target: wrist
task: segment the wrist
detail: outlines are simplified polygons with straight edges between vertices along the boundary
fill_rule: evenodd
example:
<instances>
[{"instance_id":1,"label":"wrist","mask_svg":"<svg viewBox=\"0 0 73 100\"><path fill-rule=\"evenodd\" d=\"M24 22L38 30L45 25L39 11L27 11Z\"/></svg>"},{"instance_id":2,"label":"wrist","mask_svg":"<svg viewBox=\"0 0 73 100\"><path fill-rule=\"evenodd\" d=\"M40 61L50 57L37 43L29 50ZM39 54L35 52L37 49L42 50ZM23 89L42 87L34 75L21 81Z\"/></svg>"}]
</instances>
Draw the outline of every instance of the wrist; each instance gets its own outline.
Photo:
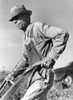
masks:
<instances>
[{"instance_id":1,"label":"wrist","mask_svg":"<svg viewBox=\"0 0 73 100\"><path fill-rule=\"evenodd\" d=\"M46 60L46 64L47 66L45 67L49 68L53 68L54 64L55 64L55 60L51 58L49 58Z\"/></svg>"}]
</instances>

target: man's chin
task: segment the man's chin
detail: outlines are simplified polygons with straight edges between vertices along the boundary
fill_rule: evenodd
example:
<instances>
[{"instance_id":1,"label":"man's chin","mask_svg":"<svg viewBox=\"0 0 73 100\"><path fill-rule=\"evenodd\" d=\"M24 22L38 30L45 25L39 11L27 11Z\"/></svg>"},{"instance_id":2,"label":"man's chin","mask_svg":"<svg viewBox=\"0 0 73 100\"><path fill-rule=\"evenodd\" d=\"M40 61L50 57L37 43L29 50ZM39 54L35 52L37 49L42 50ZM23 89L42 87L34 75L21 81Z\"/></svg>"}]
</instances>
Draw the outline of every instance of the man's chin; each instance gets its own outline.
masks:
<instances>
[{"instance_id":1,"label":"man's chin","mask_svg":"<svg viewBox=\"0 0 73 100\"><path fill-rule=\"evenodd\" d=\"M25 32L26 28L24 27L19 27L18 26L19 30L24 30Z\"/></svg>"}]
</instances>

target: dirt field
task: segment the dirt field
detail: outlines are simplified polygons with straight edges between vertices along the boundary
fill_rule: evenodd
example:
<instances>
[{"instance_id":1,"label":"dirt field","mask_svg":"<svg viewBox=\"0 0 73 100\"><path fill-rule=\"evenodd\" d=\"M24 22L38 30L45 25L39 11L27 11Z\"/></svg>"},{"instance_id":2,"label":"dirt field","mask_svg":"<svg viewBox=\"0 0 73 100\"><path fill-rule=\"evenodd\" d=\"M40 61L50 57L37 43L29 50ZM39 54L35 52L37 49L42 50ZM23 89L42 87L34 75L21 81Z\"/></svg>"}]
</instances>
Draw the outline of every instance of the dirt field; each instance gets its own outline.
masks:
<instances>
[{"instance_id":1,"label":"dirt field","mask_svg":"<svg viewBox=\"0 0 73 100\"><path fill-rule=\"evenodd\" d=\"M54 83L54 84L50 91L49 91L47 96L48 100L73 100L73 83L71 87L67 88L68 87L63 87L61 83L62 82L57 82L59 83Z\"/></svg>"},{"instance_id":2,"label":"dirt field","mask_svg":"<svg viewBox=\"0 0 73 100\"><path fill-rule=\"evenodd\" d=\"M71 87L67 88L68 87L63 87L62 83L60 82L56 83L54 83L52 87L48 93L47 96L47 100L73 100L73 83Z\"/></svg>"},{"instance_id":3,"label":"dirt field","mask_svg":"<svg viewBox=\"0 0 73 100\"><path fill-rule=\"evenodd\" d=\"M55 83L55 81L52 87L49 91L47 95L47 100L73 100L73 83L71 87L67 88L68 87L63 87L62 83L60 82ZM24 85L22 84L21 86L17 91L14 96L14 99L10 99L13 100L18 100L23 96L25 92L24 89ZM4 78L3 76L4 75L0 75L1 80L2 80L1 76Z\"/></svg>"},{"instance_id":4,"label":"dirt field","mask_svg":"<svg viewBox=\"0 0 73 100\"><path fill-rule=\"evenodd\" d=\"M73 83L71 87L67 88L68 87L63 87L61 82L57 82L59 83L54 83L51 89L50 90L49 92L48 90L47 99L48 100L73 100ZM21 98L25 92L23 89L24 86L22 85L18 90L16 94L14 96L15 99L13 100L19 100L19 98Z\"/></svg>"}]
</instances>

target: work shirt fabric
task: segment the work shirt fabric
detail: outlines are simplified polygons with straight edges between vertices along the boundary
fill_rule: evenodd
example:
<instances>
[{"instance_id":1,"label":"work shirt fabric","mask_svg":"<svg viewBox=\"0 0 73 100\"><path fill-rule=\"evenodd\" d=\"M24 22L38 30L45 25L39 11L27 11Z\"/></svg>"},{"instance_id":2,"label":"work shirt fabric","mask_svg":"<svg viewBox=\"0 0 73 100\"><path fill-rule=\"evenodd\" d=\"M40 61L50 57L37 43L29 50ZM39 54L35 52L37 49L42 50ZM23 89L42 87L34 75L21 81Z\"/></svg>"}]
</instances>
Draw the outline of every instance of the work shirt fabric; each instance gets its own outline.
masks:
<instances>
[{"instance_id":1,"label":"work shirt fabric","mask_svg":"<svg viewBox=\"0 0 73 100\"><path fill-rule=\"evenodd\" d=\"M38 51L39 55L41 55L42 60L45 59L46 59L46 60L48 64L48 68L49 68L49 64L53 63L52 62L52 58L55 62L59 57L60 55L64 50L66 46L69 35L67 31L65 31L60 28L55 27L50 25L46 25L45 23L37 22L33 24L31 24L29 25L26 30L23 41L23 55L25 59L27 59L31 58L32 61L32 55L31 53L31 57L28 57L26 46L26 41L31 38L35 46L37 51ZM33 79L34 80L38 79L40 78L40 74L39 76L38 72L34 72L37 74L34 74ZM45 78L45 75L48 69L44 68L41 70L43 70L42 73L41 73L44 78ZM51 59L49 62L49 58Z\"/></svg>"},{"instance_id":2,"label":"work shirt fabric","mask_svg":"<svg viewBox=\"0 0 73 100\"><path fill-rule=\"evenodd\" d=\"M64 31L61 29L53 26L47 25L43 23L39 22L35 22L37 23L31 24L29 25L25 33L23 45L23 53L24 57L28 58L27 52L25 44L27 42L25 42L27 38L32 38L33 41L36 47L37 51L41 54L42 58L45 58L46 56L47 62L49 58L56 60L57 60L60 55L64 50L66 46L67 41L69 36L68 32Z\"/></svg>"},{"instance_id":3,"label":"work shirt fabric","mask_svg":"<svg viewBox=\"0 0 73 100\"><path fill-rule=\"evenodd\" d=\"M42 76L45 78L46 75L45 75L47 71L48 70L51 63L52 63L52 58L55 62L59 57L60 55L64 50L66 46L69 35L67 31L65 31L60 28L45 24L45 23L38 22L31 24L27 27L27 28L24 34L23 43L23 56L22 60L18 63L16 70L18 69L20 69L24 67L24 69L26 64L28 65L27 67L28 69L28 66L32 64L28 63L31 61L29 59L31 58L32 61L32 56L33 52L32 51L31 56L30 58L27 52L27 47L26 43L27 45L27 40L31 39L35 46L35 47L42 59L40 60L42 60L46 59L48 66L48 68L42 68L41 75ZM33 80L36 80L40 78L40 76L37 71L36 71L33 77ZM20 71L19 70L14 74L20 73ZM29 78L29 75L28 77L29 79L31 79L32 75L30 75L30 78ZM22 73L24 70L21 71L21 72ZM34 62L33 60L32 62Z\"/></svg>"}]
</instances>

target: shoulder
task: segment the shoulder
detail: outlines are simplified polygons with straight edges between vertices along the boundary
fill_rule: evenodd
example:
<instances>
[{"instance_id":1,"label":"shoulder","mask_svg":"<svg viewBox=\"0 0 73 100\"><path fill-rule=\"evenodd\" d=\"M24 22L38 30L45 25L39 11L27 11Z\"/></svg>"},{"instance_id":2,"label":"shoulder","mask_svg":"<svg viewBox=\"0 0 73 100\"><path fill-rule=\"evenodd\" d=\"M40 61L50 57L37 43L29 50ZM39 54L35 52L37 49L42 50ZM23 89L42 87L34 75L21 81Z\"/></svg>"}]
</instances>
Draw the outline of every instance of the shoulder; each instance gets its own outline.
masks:
<instances>
[{"instance_id":1,"label":"shoulder","mask_svg":"<svg viewBox=\"0 0 73 100\"><path fill-rule=\"evenodd\" d=\"M35 22L34 25L37 26L42 25L42 22Z\"/></svg>"},{"instance_id":2,"label":"shoulder","mask_svg":"<svg viewBox=\"0 0 73 100\"><path fill-rule=\"evenodd\" d=\"M36 23L32 23L27 27L27 31L32 30L36 30L37 28L37 30L41 28L42 28L43 23L39 22L34 22Z\"/></svg>"},{"instance_id":3,"label":"shoulder","mask_svg":"<svg viewBox=\"0 0 73 100\"><path fill-rule=\"evenodd\" d=\"M34 27L38 28L42 27L43 23L41 22L35 22L34 25Z\"/></svg>"},{"instance_id":4,"label":"shoulder","mask_svg":"<svg viewBox=\"0 0 73 100\"><path fill-rule=\"evenodd\" d=\"M41 32L46 29L45 28L45 27L47 24L40 22L35 22L34 25L34 29L36 30L40 30Z\"/></svg>"}]
</instances>

